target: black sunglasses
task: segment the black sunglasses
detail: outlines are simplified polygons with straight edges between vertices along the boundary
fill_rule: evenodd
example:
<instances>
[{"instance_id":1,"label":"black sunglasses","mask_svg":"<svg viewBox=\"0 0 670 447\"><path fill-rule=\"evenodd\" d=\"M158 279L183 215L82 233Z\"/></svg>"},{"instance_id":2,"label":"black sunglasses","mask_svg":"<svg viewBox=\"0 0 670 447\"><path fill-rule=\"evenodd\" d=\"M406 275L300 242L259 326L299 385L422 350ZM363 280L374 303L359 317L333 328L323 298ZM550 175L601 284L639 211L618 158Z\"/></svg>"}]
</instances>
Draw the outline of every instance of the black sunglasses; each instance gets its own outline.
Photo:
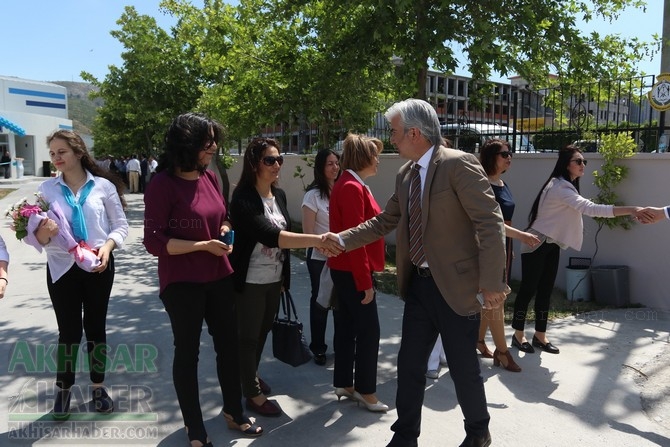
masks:
<instances>
[{"instance_id":1,"label":"black sunglasses","mask_svg":"<svg viewBox=\"0 0 670 447\"><path fill-rule=\"evenodd\" d=\"M510 151L501 151L496 154L501 156L501 157L506 159L507 158L513 157L513 153Z\"/></svg>"},{"instance_id":2,"label":"black sunglasses","mask_svg":"<svg viewBox=\"0 0 670 447\"><path fill-rule=\"evenodd\" d=\"M284 157L280 155L281 156L267 156L262 158L261 161L267 166L272 166L276 163L277 163L281 166L282 165L284 161Z\"/></svg>"},{"instance_id":3,"label":"black sunglasses","mask_svg":"<svg viewBox=\"0 0 670 447\"><path fill-rule=\"evenodd\" d=\"M587 161L588 160L579 158L577 159L570 160L572 161L576 163L576 164L581 166L583 164L585 166L587 165Z\"/></svg>"}]
</instances>

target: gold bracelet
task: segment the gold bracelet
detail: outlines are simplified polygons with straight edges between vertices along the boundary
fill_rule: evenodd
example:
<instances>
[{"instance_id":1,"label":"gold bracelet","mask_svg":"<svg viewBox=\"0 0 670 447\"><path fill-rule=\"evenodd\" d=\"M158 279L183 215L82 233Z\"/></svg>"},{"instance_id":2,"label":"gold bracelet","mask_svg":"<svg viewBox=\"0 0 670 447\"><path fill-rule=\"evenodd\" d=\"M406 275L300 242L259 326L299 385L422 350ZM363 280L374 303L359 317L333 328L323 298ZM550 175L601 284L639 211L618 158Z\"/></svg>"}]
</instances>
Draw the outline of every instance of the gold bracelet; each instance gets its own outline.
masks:
<instances>
[{"instance_id":1,"label":"gold bracelet","mask_svg":"<svg viewBox=\"0 0 670 447\"><path fill-rule=\"evenodd\" d=\"M6 285L8 285L8 281L6 277L0 277L0 280L4 280L6 283Z\"/></svg>"}]
</instances>

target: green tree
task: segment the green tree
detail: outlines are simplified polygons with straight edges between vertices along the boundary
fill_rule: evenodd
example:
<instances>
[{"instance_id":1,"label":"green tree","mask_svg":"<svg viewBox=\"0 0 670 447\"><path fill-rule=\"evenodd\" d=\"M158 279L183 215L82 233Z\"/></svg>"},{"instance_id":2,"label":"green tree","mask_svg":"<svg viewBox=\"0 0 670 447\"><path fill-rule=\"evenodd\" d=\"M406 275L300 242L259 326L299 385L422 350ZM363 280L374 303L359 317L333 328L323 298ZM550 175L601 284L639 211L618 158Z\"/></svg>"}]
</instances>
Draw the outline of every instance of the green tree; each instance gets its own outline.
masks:
<instances>
[{"instance_id":1,"label":"green tree","mask_svg":"<svg viewBox=\"0 0 670 447\"><path fill-rule=\"evenodd\" d=\"M359 11L350 11L350 20L341 23L327 18L333 11L323 6L336 7L338 18L348 13L336 4L315 2L293 12L284 1L245 0L235 8L219 0L207 1L201 10L182 0L170 0L162 3L172 13L180 18L183 42L202 55L201 66L206 82L199 105L225 122L232 139L241 139L281 126L288 131L306 130L309 124L319 126L322 139L318 144L326 148L347 130L365 130L370 127L372 115L384 105L381 94L391 77L389 61L377 58L370 63L362 64L370 51L377 51L373 46L365 46L358 52L356 42L364 38L360 21L366 21L368 16ZM307 141L300 141L301 150L307 151Z\"/></svg>"},{"instance_id":2,"label":"green tree","mask_svg":"<svg viewBox=\"0 0 670 447\"><path fill-rule=\"evenodd\" d=\"M157 25L153 17L138 14L134 8L129 6L117 22L121 29L111 31L112 35L120 41L126 50L122 55L123 67L109 66L110 72L101 82L85 71L81 74L82 78L98 87L99 91L91 95L104 98L105 102L98 112L94 126L96 154L127 155L133 153L150 153L160 145L167 125L178 114L193 109L200 95L200 69L191 49L182 45L179 40L169 34Z\"/></svg>"},{"instance_id":3,"label":"green tree","mask_svg":"<svg viewBox=\"0 0 670 447\"><path fill-rule=\"evenodd\" d=\"M368 58L359 62L369 64L378 59L387 60L390 53L403 60L396 71L397 78L410 89L398 93L409 93L418 98L425 98L425 80L429 67L449 74L459 68L459 53L464 54L466 68L471 72L474 81L487 81L494 70L504 76L518 74L537 87L546 86L550 72L559 75L561 83L573 80L613 79L629 76L636 72L635 61L648 56L655 46L635 39L624 39L616 35L582 34L577 25L578 18L588 22L595 20L611 21L619 17L626 8L643 8L646 2L639 0L568 0L562 1L530 0L324 0L315 2L311 0L286 0L277 2L279 9L294 11L297 15L314 3L321 3L329 13L326 19L343 25L350 19L349 11L365 11L366 19L358 22L360 34L365 37L356 43L356 51L364 51L365 47L376 47L382 50L368 52ZM656 46L661 41L656 35Z\"/></svg>"}]
</instances>

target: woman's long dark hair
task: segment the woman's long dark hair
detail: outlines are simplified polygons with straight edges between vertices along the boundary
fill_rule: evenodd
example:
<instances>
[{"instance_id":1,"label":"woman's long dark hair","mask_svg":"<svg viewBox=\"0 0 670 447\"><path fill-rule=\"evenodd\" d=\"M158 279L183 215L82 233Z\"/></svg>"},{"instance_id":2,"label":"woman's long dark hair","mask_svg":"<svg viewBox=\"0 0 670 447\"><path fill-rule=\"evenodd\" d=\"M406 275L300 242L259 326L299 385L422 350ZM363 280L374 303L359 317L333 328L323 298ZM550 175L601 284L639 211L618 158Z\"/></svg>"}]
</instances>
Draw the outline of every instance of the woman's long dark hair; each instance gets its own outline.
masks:
<instances>
[{"instance_id":1,"label":"woman's long dark hair","mask_svg":"<svg viewBox=\"0 0 670 447\"><path fill-rule=\"evenodd\" d=\"M320 199L329 200L330 196L331 186L325 175L325 171L327 160L330 155L335 155L339 162L340 157L338 153L330 149L323 149L316 154L314 162L314 180L307 186L306 190L308 191L316 188L320 193ZM339 179L339 172L338 177Z\"/></svg>"},{"instance_id":2,"label":"woman's long dark hair","mask_svg":"<svg viewBox=\"0 0 670 447\"><path fill-rule=\"evenodd\" d=\"M238 182L237 187L253 187L256 183L256 172L263 156L264 151L269 147L275 147L280 152L280 148L279 144L275 139L262 137L256 137L250 141L244 153L243 166L239 181Z\"/></svg>"},{"instance_id":3,"label":"woman's long dark hair","mask_svg":"<svg viewBox=\"0 0 670 447\"><path fill-rule=\"evenodd\" d=\"M574 154L582 152L581 149L573 145L568 145L559 151L559 156L554 168L550 176L541 188L535 199L528 217L529 223L528 227L532 226L537 217L540 199L543 191L549 182L554 178L562 178L573 184L579 194L580 188L579 182L580 178L578 177L573 180L571 180L568 168Z\"/></svg>"},{"instance_id":4,"label":"woman's long dark hair","mask_svg":"<svg viewBox=\"0 0 670 447\"><path fill-rule=\"evenodd\" d=\"M173 120L165 135L163 152L159 157L156 172L167 170L170 174L174 174L178 168L181 172L191 172L196 170L202 173L208 168L199 164L200 153L209 142L213 141L219 143L223 133L223 127L216 121L198 113L189 112L178 116Z\"/></svg>"},{"instance_id":5,"label":"woman's long dark hair","mask_svg":"<svg viewBox=\"0 0 670 447\"><path fill-rule=\"evenodd\" d=\"M122 203L125 209L126 204L124 199L125 185L119 175L113 173L104 169L98 165L88 151L86 147L85 143L79 134L71 130L59 129L50 134L47 138L47 146L55 139L60 139L66 142L73 151L75 155L79 155L82 167L95 176L104 178L113 183L116 189Z\"/></svg>"}]
</instances>

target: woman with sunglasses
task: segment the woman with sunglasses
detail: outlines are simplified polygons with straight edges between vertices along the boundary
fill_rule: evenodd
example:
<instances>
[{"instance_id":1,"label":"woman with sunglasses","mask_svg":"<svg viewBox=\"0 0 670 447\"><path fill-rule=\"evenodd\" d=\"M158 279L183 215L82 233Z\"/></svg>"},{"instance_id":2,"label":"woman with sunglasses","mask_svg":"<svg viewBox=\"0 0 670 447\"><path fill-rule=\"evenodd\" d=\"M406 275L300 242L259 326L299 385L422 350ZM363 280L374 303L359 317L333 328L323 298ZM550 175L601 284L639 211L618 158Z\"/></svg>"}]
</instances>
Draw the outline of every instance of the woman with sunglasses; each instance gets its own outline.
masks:
<instances>
[{"instance_id":1,"label":"woman with sunglasses","mask_svg":"<svg viewBox=\"0 0 670 447\"><path fill-rule=\"evenodd\" d=\"M340 173L339 154L330 149L325 149L318 152L314 160L314 180L307 188L302 204L302 222L303 232L314 234L329 232L329 203L331 190ZM308 249L306 262L310 278L311 287L310 308L310 330L311 336L310 349L314 356L314 363L322 366L326 364L326 351L328 347L325 342L325 335L329 308L321 306L317 301L320 291L322 273L330 279L329 271L323 272L327 258L316 250ZM325 284L321 293L326 293L330 296L329 290L332 290L332 283Z\"/></svg>"},{"instance_id":2,"label":"woman with sunglasses","mask_svg":"<svg viewBox=\"0 0 670 447\"><path fill-rule=\"evenodd\" d=\"M376 398L377 366L380 330L374 284L373 271L383 271L385 258L383 237L374 242L328 260L338 304L334 311L335 330L334 338L335 361L333 382L338 400L343 397L355 400L373 412L386 412L388 407ZM330 202L330 230L335 233L354 227L380 213L381 209L365 183L367 178L376 174L383 145L380 140L360 135L350 134L344 139L341 166L345 170L333 187Z\"/></svg>"},{"instance_id":3,"label":"woman with sunglasses","mask_svg":"<svg viewBox=\"0 0 670 447\"><path fill-rule=\"evenodd\" d=\"M501 179L501 175L510 168L513 154L507 141L499 139L490 139L485 142L480 151L480 161L487 175L496 200L500 206L505 223L507 259L506 267L508 284L510 280L511 265L513 257L513 250L512 239L517 239L533 248L539 243L539 239L533 234L519 230L511 226L515 205L509 186ZM506 344L504 329L504 306L499 306L497 309L482 309L477 347L483 358L493 358L495 366L501 366L507 370L514 372L520 372L521 368L516 364ZM496 348L492 354L485 343L485 336L489 328Z\"/></svg>"},{"instance_id":4,"label":"woman with sunglasses","mask_svg":"<svg viewBox=\"0 0 670 447\"><path fill-rule=\"evenodd\" d=\"M232 268L228 258L234 247L224 243L218 238L231 230L227 207L215 174L206 168L217 153L222 131L221 124L200 114L186 113L175 118L166 133L164 150L152 181L148 185L145 196L144 244L148 252L158 257L159 296L169 317L174 339L173 382L191 446L213 446L208 438L199 401L198 362L201 330L205 320L216 354L217 375L223 399L223 414L229 428L240 431L247 436L259 436L264 431L243 413L239 371L237 328L234 297L231 291Z\"/></svg>"},{"instance_id":5,"label":"woman with sunglasses","mask_svg":"<svg viewBox=\"0 0 670 447\"><path fill-rule=\"evenodd\" d=\"M282 412L279 406L265 397L272 389L259 378L257 373L264 346L278 309L281 291L290 287L289 248L300 248L317 247L331 254L338 254L341 250L339 244L315 234L302 234L290 232L291 224L285 193L277 184L284 159L280 154L278 141L270 138L253 138L244 152L242 173L231 198L231 221L235 229L235 249L230 258L235 273L233 277L238 319L240 367L242 389L247 408L264 416L279 416Z\"/></svg>"},{"instance_id":6,"label":"woman with sunglasses","mask_svg":"<svg viewBox=\"0 0 670 447\"><path fill-rule=\"evenodd\" d=\"M581 196L579 192L579 180L584 174L584 170L587 163L578 147L569 144L559 152L559 157L551 174L540 190L531 208L528 231L538 237L541 243L533 247L522 245L522 280L515 300L512 326L515 330L511 345L526 353L533 353L535 346L548 353L559 354L559 349L549 341L546 335L550 298L554 285L560 257L560 250L570 248L581 250L583 238L583 226L582 215L605 218L628 215L633 215L637 218L642 208L638 207L597 204ZM532 339L532 344L527 341L524 332L524 328L528 304L535 295L535 333Z\"/></svg>"}]
</instances>

